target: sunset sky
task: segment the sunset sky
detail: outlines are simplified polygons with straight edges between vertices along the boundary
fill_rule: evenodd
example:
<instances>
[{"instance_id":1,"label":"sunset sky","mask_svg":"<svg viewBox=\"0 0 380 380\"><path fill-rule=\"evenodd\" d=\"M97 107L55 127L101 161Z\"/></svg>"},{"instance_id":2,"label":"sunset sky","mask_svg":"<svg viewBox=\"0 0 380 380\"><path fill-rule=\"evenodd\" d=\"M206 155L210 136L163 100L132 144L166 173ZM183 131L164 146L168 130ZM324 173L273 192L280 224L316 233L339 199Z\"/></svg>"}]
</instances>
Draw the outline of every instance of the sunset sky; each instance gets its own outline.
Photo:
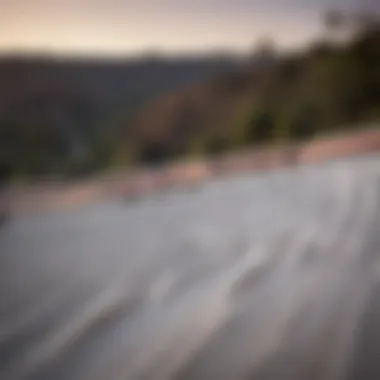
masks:
<instances>
[{"instance_id":1,"label":"sunset sky","mask_svg":"<svg viewBox=\"0 0 380 380\"><path fill-rule=\"evenodd\" d=\"M325 9L354 9L364 2L368 1L367 7L375 7L379 0L185 0L0 0L0 52L18 52L64 54L82 54L133 55L149 50L157 50L171 54L201 52L211 49L230 49L238 51L247 51L261 36L271 36L279 46L287 48L301 45L321 32L321 15Z\"/></svg>"}]
</instances>

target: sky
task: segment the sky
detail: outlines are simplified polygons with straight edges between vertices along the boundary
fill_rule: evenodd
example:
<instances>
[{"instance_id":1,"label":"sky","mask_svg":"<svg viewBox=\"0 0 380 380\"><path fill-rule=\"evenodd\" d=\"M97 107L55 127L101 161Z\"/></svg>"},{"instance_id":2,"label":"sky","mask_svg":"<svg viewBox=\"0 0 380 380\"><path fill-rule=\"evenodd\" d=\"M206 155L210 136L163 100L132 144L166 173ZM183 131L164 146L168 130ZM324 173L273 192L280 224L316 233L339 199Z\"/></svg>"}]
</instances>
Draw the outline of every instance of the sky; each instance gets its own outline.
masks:
<instances>
[{"instance_id":1,"label":"sky","mask_svg":"<svg viewBox=\"0 0 380 380\"><path fill-rule=\"evenodd\" d=\"M366 5L370 10L380 4L380 0L0 0L0 53L46 53L56 55L96 55L131 56L150 51L157 51L167 54L200 53L212 50L246 52L253 48L261 38L271 37L279 48L291 48L303 45L321 33L321 16L326 9L354 9L368 1Z\"/></svg>"}]
</instances>

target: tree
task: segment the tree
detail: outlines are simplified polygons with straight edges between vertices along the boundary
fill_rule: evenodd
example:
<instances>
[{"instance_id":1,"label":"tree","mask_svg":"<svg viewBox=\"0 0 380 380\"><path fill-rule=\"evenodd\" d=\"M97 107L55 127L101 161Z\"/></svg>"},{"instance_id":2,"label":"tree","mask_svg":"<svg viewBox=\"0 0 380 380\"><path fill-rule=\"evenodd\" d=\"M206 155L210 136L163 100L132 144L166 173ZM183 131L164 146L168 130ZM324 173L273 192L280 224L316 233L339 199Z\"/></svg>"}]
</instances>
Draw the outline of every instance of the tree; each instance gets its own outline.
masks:
<instances>
[{"instance_id":1,"label":"tree","mask_svg":"<svg viewBox=\"0 0 380 380\"><path fill-rule=\"evenodd\" d=\"M255 143L259 144L267 142L274 136L275 122L274 114L269 109L263 108L264 109L254 110L252 116L248 122L246 134L246 139L248 143Z\"/></svg>"},{"instance_id":2,"label":"tree","mask_svg":"<svg viewBox=\"0 0 380 380\"><path fill-rule=\"evenodd\" d=\"M150 165L161 164L168 160L170 157L168 150L163 144L156 142L143 142L139 148L137 154L137 158L139 163L146 164Z\"/></svg>"},{"instance_id":3,"label":"tree","mask_svg":"<svg viewBox=\"0 0 380 380\"><path fill-rule=\"evenodd\" d=\"M347 15L337 10L331 10L326 12L324 18L324 25L327 32L327 36L328 40L333 41L338 41L342 39L346 39L347 35L349 35L351 31L350 21Z\"/></svg>"},{"instance_id":4,"label":"tree","mask_svg":"<svg viewBox=\"0 0 380 380\"><path fill-rule=\"evenodd\" d=\"M0 162L0 185L10 180L13 174L13 169L9 163L4 162Z\"/></svg>"},{"instance_id":5,"label":"tree","mask_svg":"<svg viewBox=\"0 0 380 380\"><path fill-rule=\"evenodd\" d=\"M341 12L337 10L331 10L327 12L326 12L324 16L324 24L327 30L332 34L341 30L346 24L346 19L345 15Z\"/></svg>"},{"instance_id":6,"label":"tree","mask_svg":"<svg viewBox=\"0 0 380 380\"><path fill-rule=\"evenodd\" d=\"M214 136L205 141L204 150L206 154L215 155L221 154L227 151L228 151L229 145L227 139L224 138L220 136Z\"/></svg>"},{"instance_id":7,"label":"tree","mask_svg":"<svg viewBox=\"0 0 380 380\"><path fill-rule=\"evenodd\" d=\"M375 29L379 28L380 21L380 17L376 13L363 10L357 12L352 15L351 19L355 33L361 35L370 32Z\"/></svg>"},{"instance_id":8,"label":"tree","mask_svg":"<svg viewBox=\"0 0 380 380\"><path fill-rule=\"evenodd\" d=\"M292 136L297 140L306 140L312 138L317 132L317 117L316 113L311 105L307 104L300 104L293 112L289 121L290 125L289 125L291 132Z\"/></svg>"},{"instance_id":9,"label":"tree","mask_svg":"<svg viewBox=\"0 0 380 380\"><path fill-rule=\"evenodd\" d=\"M251 58L254 63L257 63L257 61L264 63L273 61L275 57L276 53L276 49L274 41L271 37L266 36L259 38L259 39L254 46L253 52L252 54L252 58Z\"/></svg>"}]
</instances>

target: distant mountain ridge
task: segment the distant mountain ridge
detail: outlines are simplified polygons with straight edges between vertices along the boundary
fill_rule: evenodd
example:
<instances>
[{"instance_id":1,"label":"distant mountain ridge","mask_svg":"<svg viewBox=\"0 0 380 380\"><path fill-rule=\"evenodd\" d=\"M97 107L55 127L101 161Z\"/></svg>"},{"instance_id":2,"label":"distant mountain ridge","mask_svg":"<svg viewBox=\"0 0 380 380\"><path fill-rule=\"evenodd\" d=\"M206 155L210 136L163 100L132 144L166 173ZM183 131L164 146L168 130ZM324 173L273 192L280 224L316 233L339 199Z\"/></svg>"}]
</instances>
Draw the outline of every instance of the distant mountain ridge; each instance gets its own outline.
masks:
<instances>
[{"instance_id":1,"label":"distant mountain ridge","mask_svg":"<svg viewBox=\"0 0 380 380\"><path fill-rule=\"evenodd\" d=\"M0 178L44 177L57 174L61 178L90 174L116 167L153 166L189 158L219 155L249 147L309 140L321 135L356 129L364 123L380 120L380 28L372 28L356 34L348 43L340 44L326 40L321 40L299 52L277 54L271 49L263 49L246 61L218 56L161 60L156 57L125 62L67 60L4 60L0 62Z\"/></svg>"},{"instance_id":2,"label":"distant mountain ridge","mask_svg":"<svg viewBox=\"0 0 380 380\"><path fill-rule=\"evenodd\" d=\"M142 105L168 92L174 91L219 75L228 73L241 67L242 63L233 57L210 56L170 58L149 57L137 59L63 58L38 57L2 56L0 60L0 148L3 152L0 156L0 166L10 164L14 170L14 159L9 155L29 154L21 148L33 138L26 137L25 132L42 136L55 146L40 161L46 160L53 151L60 151L62 166L65 157L69 154L79 155L86 154L93 149L94 141L107 129L112 129L113 120L121 117L125 118L135 114ZM37 171L46 172L62 170L58 168L39 167L36 163ZM4 153L9 146L17 146L16 151ZM20 134L25 135L24 140L20 142ZM24 172L26 168L20 167L17 171ZM35 148L28 153L34 155Z\"/></svg>"},{"instance_id":3,"label":"distant mountain ridge","mask_svg":"<svg viewBox=\"0 0 380 380\"><path fill-rule=\"evenodd\" d=\"M59 59L31 57L0 57L0 116L4 116L9 110L9 105L22 101L26 101L42 92L52 91L51 92L75 94L90 98L93 103L106 109L122 102L124 107L128 101L133 98L135 103L155 96L167 91L177 89L182 86L206 79L211 76L225 73L239 65L233 58L223 58L210 56L172 59L160 59L122 60L79 58L65 58Z\"/></svg>"}]
</instances>

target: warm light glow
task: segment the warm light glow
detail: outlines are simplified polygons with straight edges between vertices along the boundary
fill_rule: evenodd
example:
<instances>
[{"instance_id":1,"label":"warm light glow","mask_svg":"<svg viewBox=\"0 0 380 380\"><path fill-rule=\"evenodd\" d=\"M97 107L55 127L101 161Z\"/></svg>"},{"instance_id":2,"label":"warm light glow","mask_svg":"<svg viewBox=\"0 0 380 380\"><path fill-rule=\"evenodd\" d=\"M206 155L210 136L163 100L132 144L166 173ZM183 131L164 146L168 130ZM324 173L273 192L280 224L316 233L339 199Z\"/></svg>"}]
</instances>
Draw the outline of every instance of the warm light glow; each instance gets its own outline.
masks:
<instances>
[{"instance_id":1,"label":"warm light glow","mask_svg":"<svg viewBox=\"0 0 380 380\"><path fill-rule=\"evenodd\" d=\"M119 0L69 0L65 1L27 0L3 0L0 4L0 51L33 52L47 52L61 54L107 54L114 55L133 54L152 49L168 53L183 52L200 52L211 49L226 49L245 51L253 46L255 39L264 36L272 36L279 47L291 47L303 44L319 34L321 10L316 6L316 0L305 0L302 8L296 0L269 0L265 2L240 0L235 1L219 0L200 1L168 0L123 1Z\"/></svg>"}]
</instances>

